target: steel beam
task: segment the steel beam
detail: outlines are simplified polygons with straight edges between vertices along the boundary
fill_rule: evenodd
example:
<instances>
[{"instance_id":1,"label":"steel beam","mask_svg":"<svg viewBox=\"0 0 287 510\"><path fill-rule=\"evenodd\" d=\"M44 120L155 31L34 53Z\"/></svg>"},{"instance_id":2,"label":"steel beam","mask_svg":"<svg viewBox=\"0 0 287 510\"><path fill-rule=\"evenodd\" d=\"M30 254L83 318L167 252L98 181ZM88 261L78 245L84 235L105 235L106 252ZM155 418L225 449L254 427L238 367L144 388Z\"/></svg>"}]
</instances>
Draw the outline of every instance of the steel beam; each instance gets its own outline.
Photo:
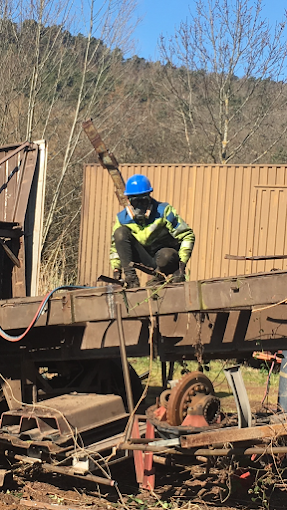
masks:
<instances>
[{"instance_id":1,"label":"steel beam","mask_svg":"<svg viewBox=\"0 0 287 510\"><path fill-rule=\"evenodd\" d=\"M195 448L208 445L213 445L230 443L234 443L242 441L250 441L266 439L270 440L273 439L277 439L278 437L287 435L287 423L278 423L280 424L265 425L253 427L249 427L240 429L235 427L228 427L217 430L213 430L196 434L184 435L180 436L180 443L182 448Z\"/></svg>"},{"instance_id":2,"label":"steel beam","mask_svg":"<svg viewBox=\"0 0 287 510\"><path fill-rule=\"evenodd\" d=\"M46 311L37 322L37 326L56 325L74 325L92 321L99 321L115 319L115 308L118 303L122 304L122 319L149 317L151 312L155 315L171 315L188 312L213 312L239 310L250 310L254 307L276 304L287 299L287 272L280 271L266 274L249 275L231 279L208 280L195 282L188 282L171 286L162 285L149 297L147 289L143 288L127 290L115 287L111 295L106 287L99 287L61 292L50 299ZM42 297L0 300L0 324L3 329L17 329L27 327L41 302Z\"/></svg>"}]
</instances>

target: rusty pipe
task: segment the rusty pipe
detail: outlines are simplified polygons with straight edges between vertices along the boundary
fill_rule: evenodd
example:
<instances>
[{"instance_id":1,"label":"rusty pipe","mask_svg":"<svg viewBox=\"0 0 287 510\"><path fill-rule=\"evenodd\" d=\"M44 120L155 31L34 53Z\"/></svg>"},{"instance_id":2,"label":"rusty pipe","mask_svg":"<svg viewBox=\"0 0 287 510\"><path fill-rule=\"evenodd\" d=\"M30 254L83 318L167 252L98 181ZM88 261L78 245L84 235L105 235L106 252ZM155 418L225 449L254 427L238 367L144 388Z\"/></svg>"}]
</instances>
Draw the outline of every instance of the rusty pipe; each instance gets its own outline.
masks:
<instances>
[{"instance_id":1,"label":"rusty pipe","mask_svg":"<svg viewBox=\"0 0 287 510\"><path fill-rule=\"evenodd\" d=\"M238 448L240 447L232 448L215 448L217 449L209 448L192 449L189 452L167 447L161 446L142 444L137 444L123 443L119 445L119 450L139 450L145 452L150 452L171 454L188 455L196 457L199 456L230 456L234 455L243 456L250 456L254 454L262 455L267 454L287 454L287 446L279 447L272 447L268 446L264 447L258 447Z\"/></svg>"},{"instance_id":2,"label":"rusty pipe","mask_svg":"<svg viewBox=\"0 0 287 510\"><path fill-rule=\"evenodd\" d=\"M121 304L117 302L116 310L117 308L117 321L119 337L120 348L121 360L123 372L127 402L129 413L132 413L134 406L132 391L131 384L129 369L127 358L125 342L123 329L121 309Z\"/></svg>"},{"instance_id":3,"label":"rusty pipe","mask_svg":"<svg viewBox=\"0 0 287 510\"><path fill-rule=\"evenodd\" d=\"M149 452L161 453L172 454L182 454L182 452L173 448L162 446L156 446L144 444L132 444L128 442L123 442L125 443L121 443L118 447L119 450L125 450Z\"/></svg>"},{"instance_id":4,"label":"rusty pipe","mask_svg":"<svg viewBox=\"0 0 287 510\"><path fill-rule=\"evenodd\" d=\"M114 480L93 475L92 474L88 475L82 475L75 473L71 467L64 467L66 466L61 467L46 463L43 463L42 466L44 470L68 476L71 476L81 480L94 482L103 485L110 486L112 487L117 485L117 482Z\"/></svg>"},{"instance_id":5,"label":"rusty pipe","mask_svg":"<svg viewBox=\"0 0 287 510\"><path fill-rule=\"evenodd\" d=\"M287 447L273 447L267 446L265 447L255 447L241 448L237 447L233 448L200 449L193 451L192 455L197 456L230 456L234 455L241 456L250 456L254 454L262 455L267 454L287 454Z\"/></svg>"}]
</instances>

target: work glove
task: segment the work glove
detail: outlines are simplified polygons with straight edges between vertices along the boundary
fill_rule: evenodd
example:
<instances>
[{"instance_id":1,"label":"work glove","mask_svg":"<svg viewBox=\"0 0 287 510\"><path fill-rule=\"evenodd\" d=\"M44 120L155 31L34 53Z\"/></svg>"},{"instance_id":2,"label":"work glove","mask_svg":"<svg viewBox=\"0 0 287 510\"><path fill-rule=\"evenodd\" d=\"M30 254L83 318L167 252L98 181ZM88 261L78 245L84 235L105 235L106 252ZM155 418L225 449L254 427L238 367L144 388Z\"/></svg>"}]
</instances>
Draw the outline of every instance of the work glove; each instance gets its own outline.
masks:
<instances>
[{"instance_id":1,"label":"work glove","mask_svg":"<svg viewBox=\"0 0 287 510\"><path fill-rule=\"evenodd\" d=\"M114 269L113 274L113 278L116 280L120 280L122 275L122 270L120 269Z\"/></svg>"},{"instance_id":2,"label":"work glove","mask_svg":"<svg viewBox=\"0 0 287 510\"><path fill-rule=\"evenodd\" d=\"M172 279L172 283L180 283L185 281L185 269L186 265L184 262L180 261L179 262L179 269L174 272L173 275Z\"/></svg>"}]
</instances>

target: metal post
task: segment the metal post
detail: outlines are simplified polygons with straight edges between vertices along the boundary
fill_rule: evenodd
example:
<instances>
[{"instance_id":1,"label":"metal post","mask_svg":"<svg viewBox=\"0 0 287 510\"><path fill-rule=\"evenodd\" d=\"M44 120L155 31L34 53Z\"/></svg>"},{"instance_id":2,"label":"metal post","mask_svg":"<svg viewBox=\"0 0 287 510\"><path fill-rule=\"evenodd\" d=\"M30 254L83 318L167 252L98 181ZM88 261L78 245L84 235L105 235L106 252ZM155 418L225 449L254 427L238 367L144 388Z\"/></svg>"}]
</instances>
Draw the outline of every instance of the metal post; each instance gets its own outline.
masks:
<instances>
[{"instance_id":1,"label":"metal post","mask_svg":"<svg viewBox=\"0 0 287 510\"><path fill-rule=\"evenodd\" d=\"M162 361L161 364L162 381L162 387L165 388L167 383L167 371L166 362L164 361Z\"/></svg>"},{"instance_id":2,"label":"metal post","mask_svg":"<svg viewBox=\"0 0 287 510\"><path fill-rule=\"evenodd\" d=\"M224 369L225 376L230 387L231 387L234 397L238 414L238 428L251 427L252 423L252 417L250 405L247 393L242 376L240 369L240 364L229 368Z\"/></svg>"},{"instance_id":3,"label":"metal post","mask_svg":"<svg viewBox=\"0 0 287 510\"><path fill-rule=\"evenodd\" d=\"M129 413L132 413L134 407L132 391L131 384L129 369L126 352L126 349L124 335L122 322L121 305L120 303L117 303L117 321L119 337L120 348L121 360L123 372L127 402Z\"/></svg>"}]
</instances>

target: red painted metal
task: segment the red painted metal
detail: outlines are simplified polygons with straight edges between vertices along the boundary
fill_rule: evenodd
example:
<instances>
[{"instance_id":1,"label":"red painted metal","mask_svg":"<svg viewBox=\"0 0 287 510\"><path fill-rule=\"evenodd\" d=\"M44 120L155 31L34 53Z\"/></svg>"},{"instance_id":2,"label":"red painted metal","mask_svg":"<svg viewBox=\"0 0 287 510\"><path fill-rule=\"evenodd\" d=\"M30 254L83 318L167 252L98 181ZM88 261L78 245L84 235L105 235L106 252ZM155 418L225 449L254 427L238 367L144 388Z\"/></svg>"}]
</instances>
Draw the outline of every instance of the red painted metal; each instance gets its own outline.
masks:
<instances>
[{"instance_id":1,"label":"red painted metal","mask_svg":"<svg viewBox=\"0 0 287 510\"><path fill-rule=\"evenodd\" d=\"M137 483L140 485L142 484L144 476L144 465L143 452L139 450L133 450L133 453L135 469ZM134 418L131 437L139 439L140 437L140 433L138 419L136 416Z\"/></svg>"},{"instance_id":2,"label":"red painted metal","mask_svg":"<svg viewBox=\"0 0 287 510\"><path fill-rule=\"evenodd\" d=\"M195 415L187 414L181 425L184 426L200 427L204 427L209 426L203 415Z\"/></svg>"},{"instance_id":3,"label":"red painted metal","mask_svg":"<svg viewBox=\"0 0 287 510\"><path fill-rule=\"evenodd\" d=\"M161 406L154 412L154 416L160 421L165 421L166 419L166 408L162 406Z\"/></svg>"},{"instance_id":4,"label":"red painted metal","mask_svg":"<svg viewBox=\"0 0 287 510\"><path fill-rule=\"evenodd\" d=\"M153 490L155 486L155 469L153 466L153 452L145 452L144 455L144 475L143 479L142 488L150 490ZM154 439L155 435L155 430L153 425L148 421L147 420L146 434L146 438L153 439Z\"/></svg>"},{"instance_id":5,"label":"red painted metal","mask_svg":"<svg viewBox=\"0 0 287 510\"><path fill-rule=\"evenodd\" d=\"M136 479L138 483L141 487L149 490L154 489L155 483L155 471L153 465L153 452L144 452L141 450L134 449L133 452L135 468L136 475ZM140 433L138 419L135 415L132 430L132 437L140 440ZM146 428L146 432L145 437L151 440L155 438L155 430L152 424L147 420Z\"/></svg>"},{"instance_id":6,"label":"red painted metal","mask_svg":"<svg viewBox=\"0 0 287 510\"><path fill-rule=\"evenodd\" d=\"M258 360L267 361L276 361L276 363L281 364L282 359L283 358L277 355L283 351L279 351L274 354L270 352L266 351L254 351L252 355L252 357Z\"/></svg>"}]
</instances>

